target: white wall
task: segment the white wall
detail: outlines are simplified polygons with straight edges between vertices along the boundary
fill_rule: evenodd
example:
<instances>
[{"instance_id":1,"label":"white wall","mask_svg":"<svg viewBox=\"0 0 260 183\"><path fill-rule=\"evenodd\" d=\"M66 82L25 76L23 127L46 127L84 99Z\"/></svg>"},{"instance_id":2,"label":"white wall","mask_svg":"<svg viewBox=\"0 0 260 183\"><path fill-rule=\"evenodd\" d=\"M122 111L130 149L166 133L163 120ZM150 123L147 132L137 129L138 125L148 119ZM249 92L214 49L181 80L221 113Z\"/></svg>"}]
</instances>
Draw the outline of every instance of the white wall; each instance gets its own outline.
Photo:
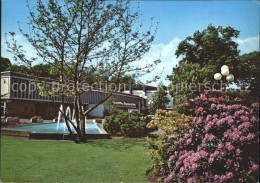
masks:
<instances>
[{"instance_id":1,"label":"white wall","mask_svg":"<svg viewBox=\"0 0 260 183\"><path fill-rule=\"evenodd\" d=\"M2 98L9 98L10 97L9 93L10 91L9 90L9 86L10 78L8 77L1 77L1 94Z\"/></svg>"}]
</instances>

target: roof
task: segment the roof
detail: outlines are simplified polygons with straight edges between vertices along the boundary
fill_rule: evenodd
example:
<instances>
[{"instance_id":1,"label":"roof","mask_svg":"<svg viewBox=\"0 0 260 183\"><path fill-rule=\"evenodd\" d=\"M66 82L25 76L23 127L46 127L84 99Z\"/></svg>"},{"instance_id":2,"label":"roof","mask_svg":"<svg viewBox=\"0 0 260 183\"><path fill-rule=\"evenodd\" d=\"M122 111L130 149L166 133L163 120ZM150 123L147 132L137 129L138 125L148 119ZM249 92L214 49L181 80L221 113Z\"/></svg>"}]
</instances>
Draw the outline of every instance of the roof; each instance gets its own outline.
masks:
<instances>
[{"instance_id":1,"label":"roof","mask_svg":"<svg viewBox=\"0 0 260 183\"><path fill-rule=\"evenodd\" d=\"M129 90L130 87L132 90L145 90L143 89L148 90L157 90L157 87L146 85L142 85L144 86L130 86L126 87L126 90Z\"/></svg>"}]
</instances>

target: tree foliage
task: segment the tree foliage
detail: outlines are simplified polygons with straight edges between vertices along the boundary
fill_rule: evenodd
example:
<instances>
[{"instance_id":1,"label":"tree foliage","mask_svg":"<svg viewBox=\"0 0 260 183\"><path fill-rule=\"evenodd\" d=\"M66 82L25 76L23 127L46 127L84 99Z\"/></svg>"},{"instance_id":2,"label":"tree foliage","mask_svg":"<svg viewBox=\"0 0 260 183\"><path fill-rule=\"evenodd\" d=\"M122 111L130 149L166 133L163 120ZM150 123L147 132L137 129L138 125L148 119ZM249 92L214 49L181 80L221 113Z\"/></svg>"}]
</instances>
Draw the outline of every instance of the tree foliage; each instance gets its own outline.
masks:
<instances>
[{"instance_id":1,"label":"tree foliage","mask_svg":"<svg viewBox=\"0 0 260 183\"><path fill-rule=\"evenodd\" d=\"M154 94L152 98L150 105L149 103L149 108L150 112L154 114L155 113L157 109L166 109L167 106L166 106L170 101L168 97L167 96L167 91L165 89L166 87L161 84L163 83L160 83L157 88L157 90Z\"/></svg>"},{"instance_id":2,"label":"tree foliage","mask_svg":"<svg viewBox=\"0 0 260 183\"><path fill-rule=\"evenodd\" d=\"M229 26L225 27L220 26L216 27L209 25L205 30L201 31L197 31L191 36L189 36L184 40L180 42L177 49L175 53L176 56L181 58L179 64L173 70L173 74L168 76L168 79L172 82L173 87L181 83L188 84L193 83L197 84L201 83L214 82L213 74L221 70L221 65L228 65L232 74L234 74L237 69L238 59L239 52L237 48L237 43L233 39L238 37L239 33L240 32ZM189 89L181 92L181 95L188 96L193 96L197 93L192 93ZM173 91L171 93L174 97L177 92Z\"/></svg>"},{"instance_id":3,"label":"tree foliage","mask_svg":"<svg viewBox=\"0 0 260 183\"><path fill-rule=\"evenodd\" d=\"M253 52L239 56L238 60L238 64L236 73L239 78L239 80L241 83L242 87L248 87L249 85L249 90L252 90L253 95L257 95L257 89L259 93L260 75L259 77L260 69L260 52L255 51Z\"/></svg>"},{"instance_id":4,"label":"tree foliage","mask_svg":"<svg viewBox=\"0 0 260 183\"><path fill-rule=\"evenodd\" d=\"M11 66L11 63L9 59L7 58L5 58L1 56L1 72L8 70Z\"/></svg>"}]
</instances>

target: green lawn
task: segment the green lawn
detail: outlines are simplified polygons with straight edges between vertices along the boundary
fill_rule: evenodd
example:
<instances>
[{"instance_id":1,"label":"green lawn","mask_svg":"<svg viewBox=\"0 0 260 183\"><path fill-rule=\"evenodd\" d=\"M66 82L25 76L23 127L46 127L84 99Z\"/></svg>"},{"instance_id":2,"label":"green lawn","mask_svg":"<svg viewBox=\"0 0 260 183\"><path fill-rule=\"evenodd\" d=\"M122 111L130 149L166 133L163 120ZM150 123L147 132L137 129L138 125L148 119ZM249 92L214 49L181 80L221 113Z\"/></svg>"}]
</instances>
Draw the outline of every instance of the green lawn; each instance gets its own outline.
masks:
<instances>
[{"instance_id":1,"label":"green lawn","mask_svg":"<svg viewBox=\"0 0 260 183\"><path fill-rule=\"evenodd\" d=\"M71 182L69 183L78 182L148 182L146 176L146 172L149 168L149 158L147 155L147 150L144 139L135 139L131 138L104 140L89 141L87 144L76 144L71 141L30 140L21 138L2 136L1 141L1 182Z\"/></svg>"}]
</instances>

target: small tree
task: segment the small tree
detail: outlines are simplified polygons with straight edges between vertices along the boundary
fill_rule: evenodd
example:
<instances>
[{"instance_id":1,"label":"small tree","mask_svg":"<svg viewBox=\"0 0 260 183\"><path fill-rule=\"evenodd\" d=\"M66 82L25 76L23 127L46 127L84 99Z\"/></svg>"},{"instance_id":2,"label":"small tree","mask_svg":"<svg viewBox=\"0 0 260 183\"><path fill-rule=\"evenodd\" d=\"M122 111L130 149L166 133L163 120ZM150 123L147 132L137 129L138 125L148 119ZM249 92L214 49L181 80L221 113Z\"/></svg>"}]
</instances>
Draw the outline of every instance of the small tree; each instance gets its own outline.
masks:
<instances>
[{"instance_id":1,"label":"small tree","mask_svg":"<svg viewBox=\"0 0 260 183\"><path fill-rule=\"evenodd\" d=\"M165 88L161 82L158 86L157 91L155 92L149 105L150 112L154 114L155 113L157 109L166 109L166 105L170 102L169 98L167 96L167 91L165 91L166 86Z\"/></svg>"}]
</instances>

